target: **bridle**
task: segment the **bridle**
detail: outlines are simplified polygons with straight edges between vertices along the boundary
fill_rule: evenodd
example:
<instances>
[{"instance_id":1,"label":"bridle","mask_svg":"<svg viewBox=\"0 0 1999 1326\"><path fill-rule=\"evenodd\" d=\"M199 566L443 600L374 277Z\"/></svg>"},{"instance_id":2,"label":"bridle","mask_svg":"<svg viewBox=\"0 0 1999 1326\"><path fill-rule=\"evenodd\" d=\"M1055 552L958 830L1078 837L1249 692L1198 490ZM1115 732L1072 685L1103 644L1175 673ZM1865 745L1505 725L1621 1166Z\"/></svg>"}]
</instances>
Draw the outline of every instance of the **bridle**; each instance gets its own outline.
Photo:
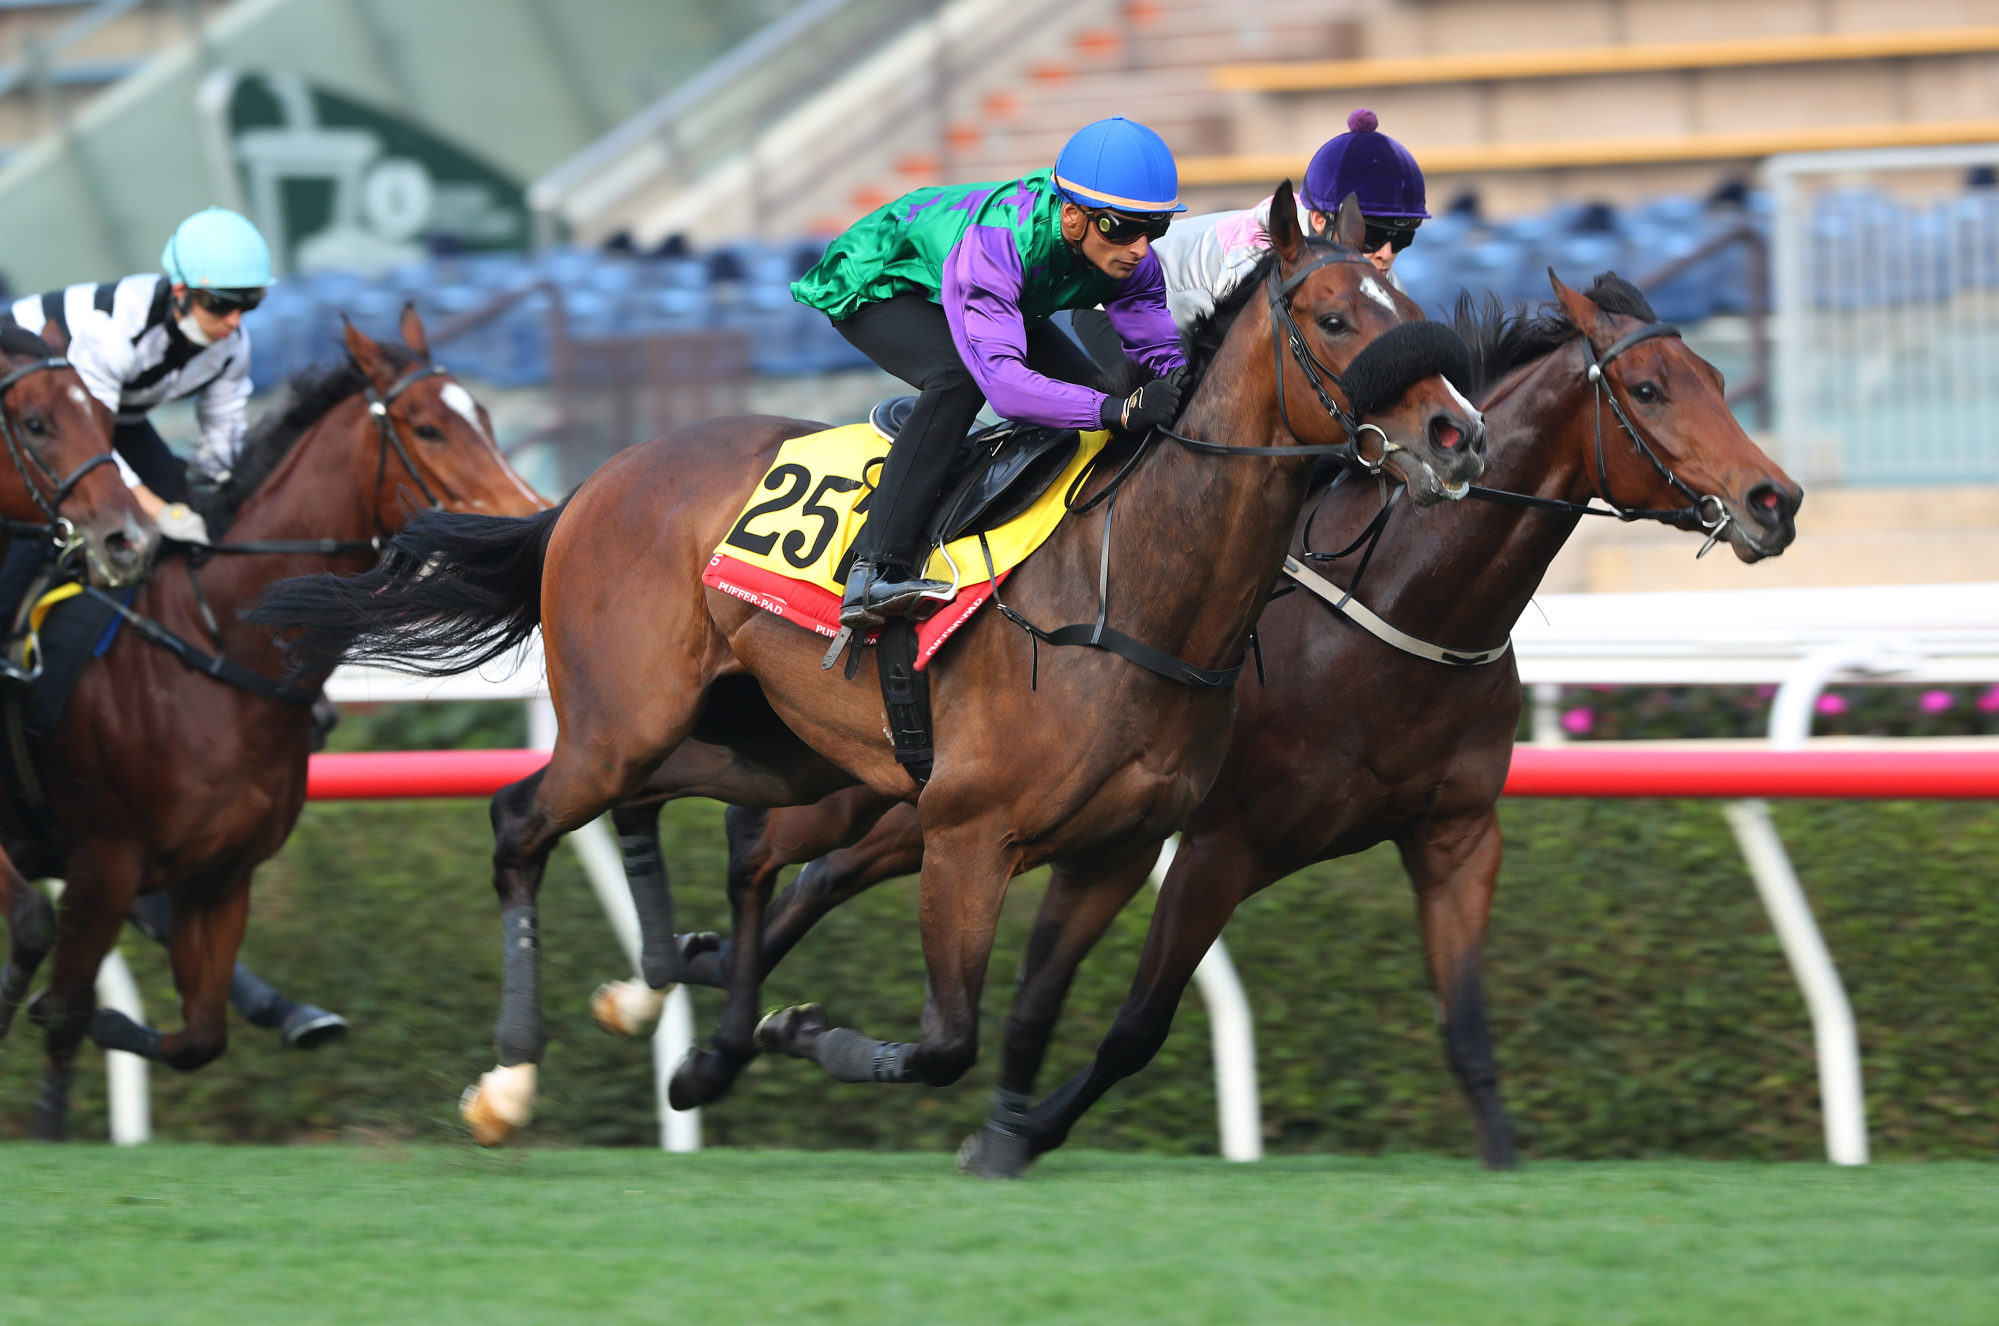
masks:
<instances>
[{"instance_id":1,"label":"bridle","mask_svg":"<svg viewBox=\"0 0 1999 1326\"><path fill-rule=\"evenodd\" d=\"M375 491L375 507L377 524L382 533L387 533L380 516L381 491L385 478L388 455L392 450L415 481L420 492L434 511L443 505L414 463L389 413L389 406L413 385L428 378L449 375L448 371L439 365L431 364L411 371L395 381L386 392L378 393L370 379L363 373L364 392L368 403L368 412L375 422L382 441Z\"/></svg>"},{"instance_id":2,"label":"bridle","mask_svg":"<svg viewBox=\"0 0 1999 1326\"><path fill-rule=\"evenodd\" d=\"M45 537L62 543L74 537L73 525L60 514L60 508L85 476L101 465L114 463L114 454L108 449L88 457L66 476L60 476L23 438L19 417L8 398L13 387L26 378L42 371L54 371L70 367L68 359L53 355L17 366L0 377L0 432L10 458L32 500L48 519L44 524L0 519L0 532ZM53 488L52 494L45 494L36 479L37 471Z\"/></svg>"},{"instance_id":3,"label":"bridle","mask_svg":"<svg viewBox=\"0 0 1999 1326\"><path fill-rule=\"evenodd\" d=\"M1654 321L1623 336L1598 355L1586 332L1580 336L1586 379L1591 383L1594 400L1593 451L1595 495L1608 505L1609 511L1591 505L1473 486L1470 496L1508 506L1554 510L1581 515L1612 516L1623 522L1651 519L1673 524L1691 524L1709 536L1695 557L1703 557L1726 533L1734 519L1717 495L1697 493L1665 463L1635 424L1610 386L1606 370L1622 354L1634 346L1657 337L1681 338L1680 328L1663 321ZM1687 499L1687 506L1671 508L1635 508L1624 505L1611 493L1605 456L1603 410L1606 400L1617 423L1633 445L1672 489Z\"/></svg>"}]
</instances>

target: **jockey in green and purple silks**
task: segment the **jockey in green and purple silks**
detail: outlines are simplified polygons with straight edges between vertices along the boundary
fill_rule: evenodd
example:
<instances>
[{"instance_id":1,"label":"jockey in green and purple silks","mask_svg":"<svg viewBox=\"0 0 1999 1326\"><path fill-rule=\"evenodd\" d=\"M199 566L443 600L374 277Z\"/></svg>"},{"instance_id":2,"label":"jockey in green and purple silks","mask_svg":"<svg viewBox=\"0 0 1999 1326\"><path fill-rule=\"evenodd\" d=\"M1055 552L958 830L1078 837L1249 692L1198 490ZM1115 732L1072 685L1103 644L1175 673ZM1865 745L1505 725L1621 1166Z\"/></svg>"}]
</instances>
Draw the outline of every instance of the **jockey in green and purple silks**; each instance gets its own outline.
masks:
<instances>
[{"instance_id":1,"label":"jockey in green and purple silks","mask_svg":"<svg viewBox=\"0 0 1999 1326\"><path fill-rule=\"evenodd\" d=\"M1140 431L1172 421L1179 401L1184 354L1167 305L1160 267L1150 248L1178 211L1177 168L1163 140L1143 125L1118 117L1087 126L1065 145L1053 169L1011 181L919 189L870 214L833 241L819 263L791 287L797 300L828 313L841 333L881 367L920 389L917 403L886 459L842 603L843 624L871 626L925 598L946 597L952 586L920 578L922 529L941 492L959 444L985 400L1007 418L1049 426ZM1089 384L1097 374L1072 341L1045 322L1052 313L1102 304L1130 356L1159 376L1127 397L1113 397Z\"/></svg>"}]
</instances>

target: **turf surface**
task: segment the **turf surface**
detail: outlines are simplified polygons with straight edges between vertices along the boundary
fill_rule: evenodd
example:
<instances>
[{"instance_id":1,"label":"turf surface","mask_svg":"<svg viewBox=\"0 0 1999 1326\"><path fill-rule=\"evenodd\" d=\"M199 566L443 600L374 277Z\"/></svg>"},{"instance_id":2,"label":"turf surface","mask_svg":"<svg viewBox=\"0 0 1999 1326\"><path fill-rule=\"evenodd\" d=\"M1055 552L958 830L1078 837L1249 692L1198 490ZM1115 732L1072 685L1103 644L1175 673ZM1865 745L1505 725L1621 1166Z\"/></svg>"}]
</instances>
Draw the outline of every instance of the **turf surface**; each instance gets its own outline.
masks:
<instances>
[{"instance_id":1,"label":"turf surface","mask_svg":"<svg viewBox=\"0 0 1999 1326\"><path fill-rule=\"evenodd\" d=\"M477 1152L447 1147L47 1147L14 1143L0 1150L0 1319L81 1322L700 1322L1248 1322L1429 1323L1990 1322L1999 1317L1999 1168L1968 1162L1868 1167L1660 1162L1539 1163L1515 1175L1484 1175L1460 1161L1420 1157L1282 1159L1251 1166L1082 1152L1058 1154L1015 1185L961 1180L941 1155L712 1151L688 1158L635 1150Z\"/></svg>"}]
</instances>

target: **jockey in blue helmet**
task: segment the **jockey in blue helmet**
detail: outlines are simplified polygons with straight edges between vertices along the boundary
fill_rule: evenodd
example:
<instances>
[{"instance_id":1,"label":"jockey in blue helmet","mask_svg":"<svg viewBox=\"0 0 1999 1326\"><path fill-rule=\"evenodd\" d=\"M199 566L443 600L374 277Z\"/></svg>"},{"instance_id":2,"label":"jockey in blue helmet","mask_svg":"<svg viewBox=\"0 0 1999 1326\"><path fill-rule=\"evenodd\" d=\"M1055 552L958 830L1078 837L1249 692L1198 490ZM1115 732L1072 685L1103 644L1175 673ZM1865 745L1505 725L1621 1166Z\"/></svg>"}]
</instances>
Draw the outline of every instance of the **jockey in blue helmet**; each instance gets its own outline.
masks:
<instances>
[{"instance_id":1,"label":"jockey in blue helmet","mask_svg":"<svg viewBox=\"0 0 1999 1326\"><path fill-rule=\"evenodd\" d=\"M919 189L867 215L831 243L819 263L792 286L795 298L830 315L841 334L882 368L918 388L921 394L884 463L842 603L842 624L861 628L948 595L952 586L921 578L923 531L966 432L985 401L1007 418L1056 427L1143 431L1176 417L1185 358L1166 301L1160 266L1151 249L1179 211L1176 163L1162 139L1144 125L1115 116L1084 127L1060 151L1054 166L1010 181ZM1046 321L1055 311L1103 306L1121 347L1158 377L1125 398L1110 396L1096 385L1100 375L1074 342Z\"/></svg>"},{"instance_id":2,"label":"jockey in blue helmet","mask_svg":"<svg viewBox=\"0 0 1999 1326\"><path fill-rule=\"evenodd\" d=\"M1325 142L1312 158L1297 196L1300 223L1309 234L1322 233L1347 195L1355 195L1367 227L1362 249L1376 268L1393 282L1394 257L1411 243L1427 213L1423 172L1406 147L1380 131L1374 112L1360 108L1348 118L1348 131ZM1270 201L1268 197L1252 209L1198 215L1179 224L1154 247L1167 281L1169 307L1182 331L1207 312L1249 270L1268 247L1267 229Z\"/></svg>"},{"instance_id":3,"label":"jockey in blue helmet","mask_svg":"<svg viewBox=\"0 0 1999 1326\"><path fill-rule=\"evenodd\" d=\"M227 472L246 434L246 403L251 392L249 335L240 327L243 314L256 307L273 278L269 247L252 222L234 211L212 206L185 219L170 236L162 253L160 274L135 275L110 283L85 283L17 300L4 312L35 333L54 322L69 342L65 353L91 393L115 414L113 444L119 467L139 503L168 536L186 542L208 542L202 519L183 504L188 485L184 466L146 418L153 407L194 395L201 433L199 463L212 473Z\"/></svg>"}]
</instances>

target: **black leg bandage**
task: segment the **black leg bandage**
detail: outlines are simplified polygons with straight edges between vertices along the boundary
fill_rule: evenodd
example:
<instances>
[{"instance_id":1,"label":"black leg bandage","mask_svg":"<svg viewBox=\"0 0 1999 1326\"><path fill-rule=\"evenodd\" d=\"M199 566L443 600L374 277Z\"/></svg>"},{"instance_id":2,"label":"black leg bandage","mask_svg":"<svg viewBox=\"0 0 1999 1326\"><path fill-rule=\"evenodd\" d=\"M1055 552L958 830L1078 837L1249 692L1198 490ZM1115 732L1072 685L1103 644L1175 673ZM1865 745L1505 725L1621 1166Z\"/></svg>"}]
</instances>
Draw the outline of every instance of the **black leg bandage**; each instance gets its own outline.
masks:
<instances>
[{"instance_id":1,"label":"black leg bandage","mask_svg":"<svg viewBox=\"0 0 1999 1326\"><path fill-rule=\"evenodd\" d=\"M545 1040L539 998L539 950L537 909L531 904L503 909L503 973L502 1006L495 1030L495 1048L500 1065L509 1067L540 1060Z\"/></svg>"},{"instance_id":2,"label":"black leg bandage","mask_svg":"<svg viewBox=\"0 0 1999 1326\"><path fill-rule=\"evenodd\" d=\"M90 1039L103 1049L124 1051L152 1061L158 1061L161 1056L161 1032L137 1023L127 1015L114 1009L99 1008L93 1015L89 1030Z\"/></svg>"},{"instance_id":3,"label":"black leg bandage","mask_svg":"<svg viewBox=\"0 0 1999 1326\"><path fill-rule=\"evenodd\" d=\"M298 1004L286 998L248 968L239 963L234 968L228 996L231 1004L250 1024L267 1029L277 1029Z\"/></svg>"},{"instance_id":4,"label":"black leg bandage","mask_svg":"<svg viewBox=\"0 0 1999 1326\"><path fill-rule=\"evenodd\" d=\"M907 1081L908 1044L876 1041L855 1030L847 1028L831 1028L820 1037L817 1047L818 1061L828 1074L837 1080L850 1083Z\"/></svg>"},{"instance_id":5,"label":"black leg bandage","mask_svg":"<svg viewBox=\"0 0 1999 1326\"><path fill-rule=\"evenodd\" d=\"M631 833L618 836L623 862L639 924L642 945L640 966L642 977L652 989L662 989L682 979L681 964L675 941L675 917L670 885L655 833Z\"/></svg>"}]
</instances>

